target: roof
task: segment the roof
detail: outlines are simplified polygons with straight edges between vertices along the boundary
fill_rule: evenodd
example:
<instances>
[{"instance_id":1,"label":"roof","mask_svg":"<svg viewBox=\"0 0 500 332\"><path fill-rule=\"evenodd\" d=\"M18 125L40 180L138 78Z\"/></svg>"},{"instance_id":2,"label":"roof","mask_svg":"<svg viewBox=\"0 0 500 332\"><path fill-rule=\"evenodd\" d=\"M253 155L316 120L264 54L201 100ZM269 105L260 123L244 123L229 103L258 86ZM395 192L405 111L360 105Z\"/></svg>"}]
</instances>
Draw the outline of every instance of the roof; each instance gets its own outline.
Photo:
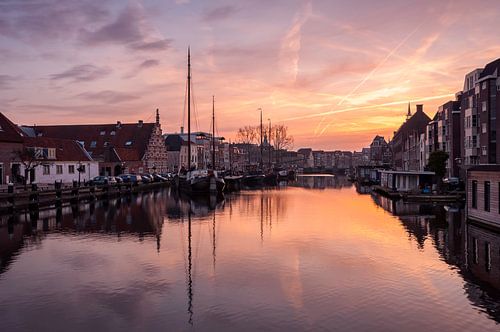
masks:
<instances>
[{"instance_id":1,"label":"roof","mask_svg":"<svg viewBox=\"0 0 500 332\"><path fill-rule=\"evenodd\" d=\"M110 148L115 148L117 155L121 153L126 160L141 160L145 153L152 133L155 127L155 123L145 123L139 122L137 123L123 124L119 122L115 124L66 125L35 126L31 127L35 132L37 136L75 140L83 142L84 148L91 154L93 158L104 158ZM132 156L138 159L130 159Z\"/></svg>"},{"instance_id":2,"label":"roof","mask_svg":"<svg viewBox=\"0 0 500 332\"><path fill-rule=\"evenodd\" d=\"M0 142L5 142L22 143L24 134L18 127L7 118L4 114L0 112Z\"/></svg>"},{"instance_id":3,"label":"roof","mask_svg":"<svg viewBox=\"0 0 500 332\"><path fill-rule=\"evenodd\" d=\"M56 150L55 156L57 161L92 161L92 159L85 149L76 141L72 140L42 137L24 137L24 143L25 147L50 148L55 148Z\"/></svg>"},{"instance_id":4,"label":"roof","mask_svg":"<svg viewBox=\"0 0 500 332\"><path fill-rule=\"evenodd\" d=\"M435 172L427 171L405 171L387 170L380 170L381 173L393 174L410 175L435 175Z\"/></svg>"},{"instance_id":5,"label":"roof","mask_svg":"<svg viewBox=\"0 0 500 332\"><path fill-rule=\"evenodd\" d=\"M486 164L482 165L478 165L468 168L468 172L480 171L489 172L500 172L500 164Z\"/></svg>"},{"instance_id":6,"label":"roof","mask_svg":"<svg viewBox=\"0 0 500 332\"><path fill-rule=\"evenodd\" d=\"M165 139L165 143L167 148L167 151L180 151L181 145L183 140L181 136L177 134L169 134L171 135L167 135Z\"/></svg>"},{"instance_id":7,"label":"roof","mask_svg":"<svg viewBox=\"0 0 500 332\"><path fill-rule=\"evenodd\" d=\"M399 134L413 132L411 131L416 131L420 133L425 131L427 124L432 120L421 110L417 109L417 111L406 121L399 128L394 135L394 137L398 136Z\"/></svg>"},{"instance_id":8,"label":"roof","mask_svg":"<svg viewBox=\"0 0 500 332\"><path fill-rule=\"evenodd\" d=\"M480 79L490 75L497 76L498 76L499 72L500 64L500 58L499 58L487 64L479 76Z\"/></svg>"}]
</instances>

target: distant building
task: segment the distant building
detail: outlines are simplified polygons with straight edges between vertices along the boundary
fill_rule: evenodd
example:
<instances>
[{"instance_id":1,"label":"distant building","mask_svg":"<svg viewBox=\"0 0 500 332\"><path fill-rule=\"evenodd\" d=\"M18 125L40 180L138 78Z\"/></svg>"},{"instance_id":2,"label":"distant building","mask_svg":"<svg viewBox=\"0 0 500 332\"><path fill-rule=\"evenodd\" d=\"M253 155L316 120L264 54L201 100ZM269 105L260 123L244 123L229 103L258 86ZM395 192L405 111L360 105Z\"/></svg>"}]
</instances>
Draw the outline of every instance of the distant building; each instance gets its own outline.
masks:
<instances>
[{"instance_id":1,"label":"distant building","mask_svg":"<svg viewBox=\"0 0 500 332\"><path fill-rule=\"evenodd\" d=\"M371 165L381 165L390 164L392 161L390 148L383 136L376 135L371 144L370 145L370 157L369 157Z\"/></svg>"}]
</instances>

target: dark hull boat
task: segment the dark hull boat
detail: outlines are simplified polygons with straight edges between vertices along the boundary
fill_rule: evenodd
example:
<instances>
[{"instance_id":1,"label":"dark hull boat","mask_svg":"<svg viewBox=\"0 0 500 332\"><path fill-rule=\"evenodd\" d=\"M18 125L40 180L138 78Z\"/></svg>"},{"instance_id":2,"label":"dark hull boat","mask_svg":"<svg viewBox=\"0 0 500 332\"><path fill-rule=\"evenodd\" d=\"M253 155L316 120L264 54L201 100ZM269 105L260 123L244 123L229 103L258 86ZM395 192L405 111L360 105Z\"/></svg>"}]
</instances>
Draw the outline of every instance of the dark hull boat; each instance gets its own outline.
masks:
<instances>
[{"instance_id":1,"label":"dark hull boat","mask_svg":"<svg viewBox=\"0 0 500 332\"><path fill-rule=\"evenodd\" d=\"M244 186L249 187L260 187L264 185L264 181L265 177L263 174L255 174L253 175L247 175L243 177L242 182Z\"/></svg>"},{"instance_id":2,"label":"dark hull boat","mask_svg":"<svg viewBox=\"0 0 500 332\"><path fill-rule=\"evenodd\" d=\"M224 179L226 185L225 190L227 192L233 192L241 190L242 184L243 176L225 176Z\"/></svg>"},{"instance_id":3,"label":"dark hull boat","mask_svg":"<svg viewBox=\"0 0 500 332\"><path fill-rule=\"evenodd\" d=\"M179 190L189 193L198 194L211 193L215 193L220 194L224 191L225 185L225 181L217 176L216 172L205 170L195 170L189 172L185 175L179 175L176 179L176 183Z\"/></svg>"}]
</instances>

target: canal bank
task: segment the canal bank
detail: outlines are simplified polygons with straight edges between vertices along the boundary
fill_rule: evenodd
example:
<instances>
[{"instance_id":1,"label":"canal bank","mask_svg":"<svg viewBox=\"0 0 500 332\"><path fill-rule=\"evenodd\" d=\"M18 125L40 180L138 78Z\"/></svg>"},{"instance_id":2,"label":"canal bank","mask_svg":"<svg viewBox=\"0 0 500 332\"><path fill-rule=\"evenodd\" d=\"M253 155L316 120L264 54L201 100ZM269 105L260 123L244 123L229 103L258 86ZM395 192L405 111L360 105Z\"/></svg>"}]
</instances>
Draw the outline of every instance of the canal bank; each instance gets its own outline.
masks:
<instances>
[{"instance_id":1,"label":"canal bank","mask_svg":"<svg viewBox=\"0 0 500 332\"><path fill-rule=\"evenodd\" d=\"M0 272L0 317L6 330L61 330L70 326L75 331L86 331L99 326L108 331L121 330L231 330L302 331L306 330L373 331L467 330L496 331L499 321L500 298L496 281L499 236L494 232L474 229L464 222L461 209L446 209L430 204L409 204L367 194L358 194L352 184L335 177L321 178L302 178L295 186L239 192L210 207L207 203L176 197L168 188L150 192L42 212L37 217L26 214L0 217L0 249L2 261ZM491 267L486 271L486 241L490 244Z\"/></svg>"}]
</instances>

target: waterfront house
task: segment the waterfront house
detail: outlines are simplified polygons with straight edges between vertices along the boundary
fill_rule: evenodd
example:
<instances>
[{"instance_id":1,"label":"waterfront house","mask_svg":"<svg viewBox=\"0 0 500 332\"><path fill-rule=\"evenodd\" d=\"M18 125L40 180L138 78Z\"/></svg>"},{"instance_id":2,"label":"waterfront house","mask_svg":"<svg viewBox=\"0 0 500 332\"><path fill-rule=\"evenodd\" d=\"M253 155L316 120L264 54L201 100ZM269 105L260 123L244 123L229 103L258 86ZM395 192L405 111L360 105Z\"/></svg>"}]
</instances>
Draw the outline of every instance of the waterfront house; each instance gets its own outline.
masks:
<instances>
[{"instance_id":1,"label":"waterfront house","mask_svg":"<svg viewBox=\"0 0 500 332\"><path fill-rule=\"evenodd\" d=\"M157 109L156 122L150 123L144 123L141 119L136 123L123 123L119 121L115 124L64 125L32 126L25 126L21 127L29 136L54 138L74 140L78 141L94 160L99 161L99 175L119 175L123 173L152 173L157 172L162 173L167 171L167 151L162 134L159 113Z\"/></svg>"},{"instance_id":2,"label":"waterfront house","mask_svg":"<svg viewBox=\"0 0 500 332\"><path fill-rule=\"evenodd\" d=\"M12 160L16 151L20 151L23 147L23 132L3 114L0 112L0 184L5 184L13 181ZM15 168L13 172L17 172Z\"/></svg>"},{"instance_id":3,"label":"waterfront house","mask_svg":"<svg viewBox=\"0 0 500 332\"><path fill-rule=\"evenodd\" d=\"M493 226L500 227L500 165L479 165L469 168L467 172L467 216L469 219Z\"/></svg>"},{"instance_id":4,"label":"waterfront house","mask_svg":"<svg viewBox=\"0 0 500 332\"><path fill-rule=\"evenodd\" d=\"M70 183L74 181L88 181L98 175L99 171L98 167L98 162L93 160L85 149L76 141L43 137L23 137L24 144L23 151L13 159L12 164L17 166L18 171L17 177L28 177L27 183L52 184L55 182Z\"/></svg>"},{"instance_id":5,"label":"waterfront house","mask_svg":"<svg viewBox=\"0 0 500 332\"><path fill-rule=\"evenodd\" d=\"M393 164L394 169L408 171L418 171L420 167L420 140L421 134L425 132L428 124L432 120L423 112L423 105L416 105L416 111L412 116L410 106L408 108L407 119L399 128L395 133L390 145L392 150Z\"/></svg>"},{"instance_id":6,"label":"waterfront house","mask_svg":"<svg viewBox=\"0 0 500 332\"><path fill-rule=\"evenodd\" d=\"M421 191L425 187L431 187L433 180L434 172L424 171L407 171L385 170L380 170L380 178L381 186L391 191L406 192L416 192Z\"/></svg>"}]
</instances>

